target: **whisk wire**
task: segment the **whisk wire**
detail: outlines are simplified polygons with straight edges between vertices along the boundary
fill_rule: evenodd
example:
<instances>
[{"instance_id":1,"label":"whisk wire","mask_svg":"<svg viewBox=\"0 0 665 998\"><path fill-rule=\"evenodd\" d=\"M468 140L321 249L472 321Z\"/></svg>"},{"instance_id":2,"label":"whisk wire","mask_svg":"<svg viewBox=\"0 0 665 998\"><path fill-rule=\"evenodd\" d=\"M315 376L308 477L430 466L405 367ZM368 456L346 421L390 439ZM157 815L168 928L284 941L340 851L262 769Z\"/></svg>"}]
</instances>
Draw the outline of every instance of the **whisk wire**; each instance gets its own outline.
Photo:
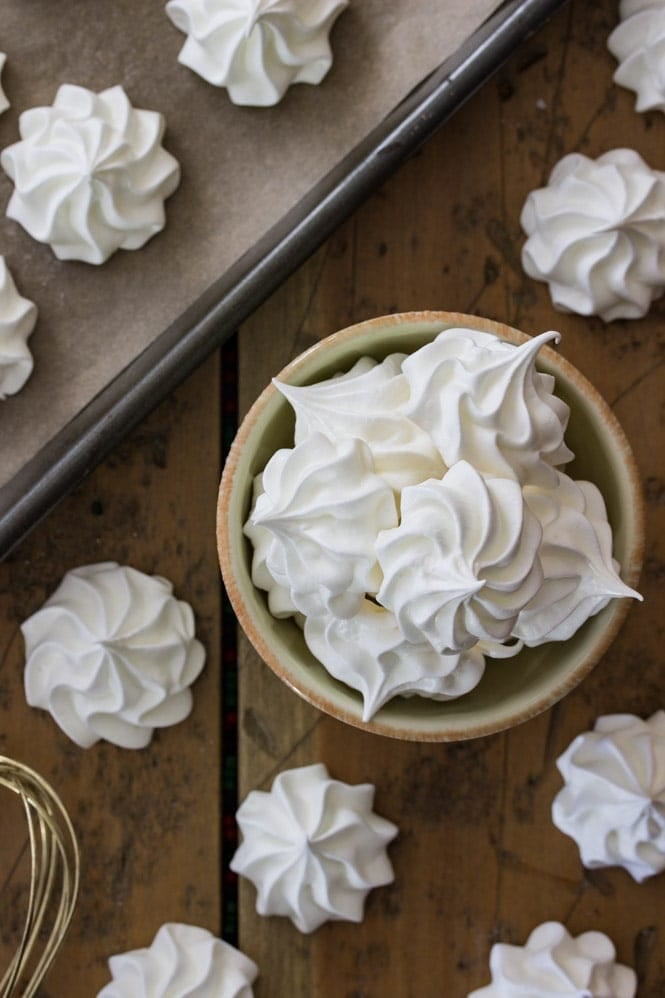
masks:
<instances>
[{"instance_id":1,"label":"whisk wire","mask_svg":"<svg viewBox=\"0 0 665 998\"><path fill-rule=\"evenodd\" d=\"M73 826L61 800L49 784L33 770L21 763L0 755L0 784L18 795L21 799L26 819L30 857L30 880L24 928L16 952L0 982L0 998L11 998L20 994L22 998L33 998L66 935L77 900L80 878L80 854ZM52 919L40 956L33 956L49 913Z\"/></svg>"}]
</instances>

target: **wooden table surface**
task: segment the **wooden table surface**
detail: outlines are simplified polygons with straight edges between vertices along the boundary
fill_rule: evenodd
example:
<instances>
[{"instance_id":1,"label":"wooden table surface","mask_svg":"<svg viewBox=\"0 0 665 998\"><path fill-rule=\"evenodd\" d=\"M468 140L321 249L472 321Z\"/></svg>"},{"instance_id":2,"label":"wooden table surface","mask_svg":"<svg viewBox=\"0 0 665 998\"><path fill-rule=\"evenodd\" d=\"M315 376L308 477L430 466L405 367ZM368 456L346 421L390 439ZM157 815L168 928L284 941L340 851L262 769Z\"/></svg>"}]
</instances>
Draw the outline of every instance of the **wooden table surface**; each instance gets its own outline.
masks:
<instances>
[{"instance_id":1,"label":"wooden table surface","mask_svg":"<svg viewBox=\"0 0 665 998\"><path fill-rule=\"evenodd\" d=\"M562 920L574 934L597 928L612 936L621 961L637 967L640 998L665 996L665 876L637 886L623 870L583 871L574 843L552 826L549 806L561 784L554 761L577 733L589 729L599 714L625 711L647 716L665 705L663 584L665 580L664 380L665 298L643 320L611 323L558 314L544 285L526 278L520 265L520 209L529 190L542 185L560 156L576 150L594 157L617 145L636 149L653 168L665 169L665 116L635 113L633 94L612 84L615 63L604 45L618 15L614 0L573 0L317 252L239 331L238 374L240 414L284 363L320 338L354 321L396 310L437 308L482 314L535 333L554 326L563 333L560 351L586 374L610 403L634 447L647 499L647 551L640 587L646 602L634 606L618 638L591 676L557 707L508 733L452 745L404 743L363 734L317 712L278 681L240 637L238 672L238 794L264 789L282 769L322 760L340 780L376 784L376 810L401 828L391 850L395 884L371 893L362 926L331 922L309 937L300 935L289 921L256 916L254 889L244 881L238 886L237 942L260 966L256 998L460 998L489 980L488 955L493 940L524 942L531 929L547 919ZM222 691L233 697L234 672L227 658L233 626L224 627L213 525L224 441L221 414L228 401L222 385L233 378L232 353L212 356L0 565L0 750L33 766L54 784L72 815L82 848L82 890L71 930L41 994L55 998L89 998L109 979L106 960L113 953L148 945L162 922L183 921L235 935L234 895L221 835L233 831L233 813L222 814L222 792L232 790L235 767L233 728L222 734ZM179 597L193 604L208 664L194 688L194 710L184 723L156 734L148 749L133 752L104 743L79 751L45 713L26 706L22 683L24 652L19 625L53 591L67 569L110 559L170 578ZM0 802L0 944L3 961L15 941L25 899L25 837L19 815L5 796Z\"/></svg>"}]
</instances>

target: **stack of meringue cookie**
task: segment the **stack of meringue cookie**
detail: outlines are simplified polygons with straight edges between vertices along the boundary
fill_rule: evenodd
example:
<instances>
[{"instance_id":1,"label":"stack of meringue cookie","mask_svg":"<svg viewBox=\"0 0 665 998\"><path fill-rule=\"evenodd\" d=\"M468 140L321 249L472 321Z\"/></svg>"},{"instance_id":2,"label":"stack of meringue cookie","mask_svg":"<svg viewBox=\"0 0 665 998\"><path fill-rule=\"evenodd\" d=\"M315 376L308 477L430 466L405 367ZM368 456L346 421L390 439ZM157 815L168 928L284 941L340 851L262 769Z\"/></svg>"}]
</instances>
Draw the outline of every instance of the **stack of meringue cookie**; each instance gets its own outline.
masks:
<instances>
[{"instance_id":1,"label":"stack of meringue cookie","mask_svg":"<svg viewBox=\"0 0 665 998\"><path fill-rule=\"evenodd\" d=\"M363 694L365 722L393 696L417 694L443 700L463 695L479 684L487 657L506 659L524 647L565 640L614 597L641 597L620 580L603 499L593 483L573 481L562 468L573 457L564 440L569 408L553 394L554 378L535 369L538 350L559 335L550 331L516 346L485 332L450 327L412 355L393 354L380 363L364 357L346 373L307 388L274 382L296 412L294 447L276 451L254 484L254 502L244 530L253 545L252 580L267 593L270 611L277 617L292 616L302 626L308 647L332 675Z\"/></svg>"}]
</instances>

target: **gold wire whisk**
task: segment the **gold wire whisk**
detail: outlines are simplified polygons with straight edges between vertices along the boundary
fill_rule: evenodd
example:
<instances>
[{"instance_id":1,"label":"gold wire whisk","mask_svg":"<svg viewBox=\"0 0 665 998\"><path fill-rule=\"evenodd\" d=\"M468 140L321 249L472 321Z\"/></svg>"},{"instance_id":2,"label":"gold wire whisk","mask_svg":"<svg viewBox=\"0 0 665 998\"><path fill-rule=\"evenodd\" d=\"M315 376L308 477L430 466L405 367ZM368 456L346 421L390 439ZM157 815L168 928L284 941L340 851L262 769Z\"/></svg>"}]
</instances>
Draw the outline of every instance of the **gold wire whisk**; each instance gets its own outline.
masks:
<instances>
[{"instance_id":1,"label":"gold wire whisk","mask_svg":"<svg viewBox=\"0 0 665 998\"><path fill-rule=\"evenodd\" d=\"M0 982L0 998L32 998L52 963L65 937L77 900L80 875L80 854L72 823L59 797L44 779L24 764L0 755L0 785L14 792L21 798L27 823L30 853L30 883L24 929L16 952ZM46 936L40 950L40 936L43 930Z\"/></svg>"}]
</instances>

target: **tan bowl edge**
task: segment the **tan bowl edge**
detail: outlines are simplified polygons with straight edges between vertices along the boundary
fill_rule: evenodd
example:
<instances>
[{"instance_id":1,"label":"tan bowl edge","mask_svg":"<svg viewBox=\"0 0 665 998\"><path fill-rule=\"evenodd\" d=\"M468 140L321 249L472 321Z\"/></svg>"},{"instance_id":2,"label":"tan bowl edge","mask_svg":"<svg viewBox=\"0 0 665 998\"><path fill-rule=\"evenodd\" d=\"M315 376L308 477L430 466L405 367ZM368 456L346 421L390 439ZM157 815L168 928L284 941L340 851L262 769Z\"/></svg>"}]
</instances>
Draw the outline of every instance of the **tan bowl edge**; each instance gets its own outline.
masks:
<instances>
[{"instance_id":1,"label":"tan bowl edge","mask_svg":"<svg viewBox=\"0 0 665 998\"><path fill-rule=\"evenodd\" d=\"M578 685L592 670L613 642L631 607L629 599L617 599L610 605L606 628L595 644L592 653L558 685L501 721L465 723L463 728L456 729L454 724L447 730L425 730L397 728L380 720L380 710L369 723L333 703L324 696L295 684L270 646L256 628L248 613L236 579L242 565L236 565L229 530L230 523L229 508L233 491L229 486L254 424L277 391L270 383L258 397L240 424L223 469L217 505L216 526L219 560L226 591L239 623L257 653L276 675L301 697L325 713L362 730L397 739L424 742L453 742L490 735L520 724L545 711ZM549 347L543 347L539 354L548 365L559 369L582 395L591 399L622 456L634 515L633 528L627 538L625 556L622 560L622 580L633 588L637 585L643 561L645 538L645 510L637 464L623 429L608 404L588 380L568 361ZM309 357L320 350L321 345L353 339L359 332L408 322L473 328L492 333L514 343L522 343L532 337L501 322L462 313L431 310L424 310L377 317L353 325L332 334L299 355L275 376L280 380L289 380L308 364Z\"/></svg>"}]
</instances>

